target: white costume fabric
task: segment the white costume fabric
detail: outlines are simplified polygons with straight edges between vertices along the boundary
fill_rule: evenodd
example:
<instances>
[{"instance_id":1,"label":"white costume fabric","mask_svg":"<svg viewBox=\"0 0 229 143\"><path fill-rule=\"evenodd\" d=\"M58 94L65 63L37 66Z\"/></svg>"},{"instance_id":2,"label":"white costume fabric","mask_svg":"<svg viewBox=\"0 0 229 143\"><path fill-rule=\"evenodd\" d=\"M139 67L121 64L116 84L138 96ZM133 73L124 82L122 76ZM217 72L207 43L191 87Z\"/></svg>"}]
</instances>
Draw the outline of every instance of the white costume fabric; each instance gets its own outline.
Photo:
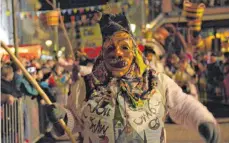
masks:
<instances>
[{"instance_id":1,"label":"white costume fabric","mask_svg":"<svg viewBox=\"0 0 229 143\"><path fill-rule=\"evenodd\" d=\"M128 102L119 92L120 90L115 78L110 81L106 88L101 88L98 95L92 95L93 98L86 100L86 93L85 82L82 78L73 85L71 89L71 94L68 100L68 104L66 108L68 120L67 124L73 132L81 132L84 139L84 143L98 143L102 141L112 143L118 142L131 143L135 141L139 143L163 143L163 133L164 123L163 119L166 114L169 113L172 119L177 123L192 129L197 130L200 123L207 122L211 122L216 123L216 122L212 114L200 103L192 97L182 92L181 88L171 79L164 74L161 73L157 74L158 79L158 83L155 90L157 92L150 92L149 95L150 98L144 102L144 107L133 109ZM110 104L101 105L103 101L110 102ZM120 112L120 117L117 116L117 111ZM107 93L108 89L112 92ZM115 99L110 97L115 96ZM103 97L99 94L105 95Z\"/></svg>"}]
</instances>

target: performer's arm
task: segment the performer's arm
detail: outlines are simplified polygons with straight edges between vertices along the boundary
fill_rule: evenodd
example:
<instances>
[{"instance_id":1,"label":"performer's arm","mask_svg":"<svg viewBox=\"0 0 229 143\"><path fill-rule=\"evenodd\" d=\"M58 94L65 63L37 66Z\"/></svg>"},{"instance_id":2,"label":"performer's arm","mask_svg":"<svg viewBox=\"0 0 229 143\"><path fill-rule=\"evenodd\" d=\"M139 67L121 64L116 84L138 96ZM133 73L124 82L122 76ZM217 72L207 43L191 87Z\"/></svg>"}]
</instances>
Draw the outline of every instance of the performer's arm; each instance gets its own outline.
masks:
<instances>
[{"instance_id":1,"label":"performer's arm","mask_svg":"<svg viewBox=\"0 0 229 143\"><path fill-rule=\"evenodd\" d=\"M66 133L64 134L64 131L57 121L60 119L64 119L64 120L66 124L72 132L73 134L81 131L82 124L81 123L79 118L80 112L80 110L83 104L84 100L86 96L86 92L84 80L83 78L79 78L71 87L71 94L68 98L68 103L65 108L60 106L59 104L49 105L47 106L47 110L48 116L51 122L53 122L59 136L63 135L67 135Z\"/></svg>"},{"instance_id":2,"label":"performer's arm","mask_svg":"<svg viewBox=\"0 0 229 143\"><path fill-rule=\"evenodd\" d=\"M199 101L195 100L191 95L185 94L179 86L170 78L167 75L163 74L159 74L159 81L158 85L160 89L160 91L162 91L166 98L166 106L168 110L170 116L173 120L175 123L180 124L186 127L198 130L200 124L202 123L209 122L215 124L216 124L216 121L212 114L208 111L206 107L202 105Z\"/></svg>"},{"instance_id":3,"label":"performer's arm","mask_svg":"<svg viewBox=\"0 0 229 143\"><path fill-rule=\"evenodd\" d=\"M68 119L71 119L69 120L68 121L68 125L71 129L72 127L73 132L79 132L81 130L81 126L82 124L79 117L80 115L80 111L82 107L86 97L86 89L84 80L81 76L71 87L71 93L69 97L68 98L68 102L66 107L67 115Z\"/></svg>"},{"instance_id":4,"label":"performer's arm","mask_svg":"<svg viewBox=\"0 0 229 143\"><path fill-rule=\"evenodd\" d=\"M167 101L166 102L166 106L170 116L173 120L175 122L184 126L195 130L199 132L201 136L205 139L206 143L219 143L220 141L219 137L220 139L219 129L216 121L212 114L208 111L206 107L203 106L200 102L196 100L190 95L185 94L179 86L171 79L167 76L163 74L159 74L159 81L158 85L162 94L164 94Z\"/></svg>"}]
</instances>

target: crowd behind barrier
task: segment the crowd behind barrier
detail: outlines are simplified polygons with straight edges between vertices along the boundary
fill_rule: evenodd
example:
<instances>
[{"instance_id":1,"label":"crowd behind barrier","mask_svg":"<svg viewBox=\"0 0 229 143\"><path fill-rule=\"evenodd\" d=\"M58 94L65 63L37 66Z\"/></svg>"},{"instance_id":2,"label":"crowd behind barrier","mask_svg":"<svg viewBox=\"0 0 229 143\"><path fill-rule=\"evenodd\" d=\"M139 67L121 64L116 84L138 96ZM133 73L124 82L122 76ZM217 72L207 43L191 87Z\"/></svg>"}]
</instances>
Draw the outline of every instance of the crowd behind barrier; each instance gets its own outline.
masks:
<instances>
[{"instance_id":1,"label":"crowd behind barrier","mask_svg":"<svg viewBox=\"0 0 229 143\"><path fill-rule=\"evenodd\" d=\"M2 71L1 76L1 93L4 96L1 96L1 123L2 127L1 142L6 143L36 142L44 136L49 136L55 140L69 140L65 137L61 138L56 135L51 123L49 121L44 110L45 106L44 100L39 96L37 91L29 82L28 80L23 77L21 70L10 61L6 62L2 61L1 68ZM220 60L213 54L205 60L205 55L199 55L193 58L195 60L190 60L188 56L179 57L174 54L166 56L160 56L152 50L146 50L144 52L147 62L150 67L154 68L159 72L164 72L176 81L182 88L186 92L193 96L202 103L212 100L224 104L229 104L229 95L226 87L229 85L229 73L229 58L228 54L225 54L224 60ZM27 70L38 83L53 103L58 103L62 106L66 105L68 97L71 93L69 89L70 85L76 80L78 75L84 76L91 73L94 61L84 57L77 59L74 61L70 58L55 60L49 60L45 61L37 60L28 61L24 59L20 59Z\"/></svg>"}]
</instances>

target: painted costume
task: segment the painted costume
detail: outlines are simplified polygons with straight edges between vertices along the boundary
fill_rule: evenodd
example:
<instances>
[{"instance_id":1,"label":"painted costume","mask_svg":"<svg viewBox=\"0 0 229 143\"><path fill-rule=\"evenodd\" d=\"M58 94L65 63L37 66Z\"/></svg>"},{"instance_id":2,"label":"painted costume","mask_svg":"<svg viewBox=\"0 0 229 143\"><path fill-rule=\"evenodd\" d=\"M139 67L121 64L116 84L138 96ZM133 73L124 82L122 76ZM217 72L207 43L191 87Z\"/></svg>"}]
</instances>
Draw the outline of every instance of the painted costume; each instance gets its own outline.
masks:
<instances>
[{"instance_id":1,"label":"painted costume","mask_svg":"<svg viewBox=\"0 0 229 143\"><path fill-rule=\"evenodd\" d=\"M147 67L141 53L138 49L130 32L126 18L122 15L119 16L103 15L100 24L104 42L102 51L93 68L92 73L76 81L71 88L71 94L68 99L68 103L66 107L67 117L67 126L71 129L73 133L80 132L84 143L148 143L161 143L165 142L164 137L164 117L169 113L173 120L177 123L190 128L197 130L200 123L206 122L210 122L215 124L215 120L211 113L201 104L192 97L182 92L182 89L171 79L163 73L158 73L154 70ZM131 41L133 60L127 72L123 75L119 77L115 76L113 72L108 67L108 62L117 64L120 59L115 58L111 61L105 60L112 50L111 45L116 45L116 40L112 37L115 32L120 32L119 36L130 35L129 41ZM123 53L128 52L128 48L122 46ZM115 41L109 45L107 38Z\"/></svg>"}]
</instances>

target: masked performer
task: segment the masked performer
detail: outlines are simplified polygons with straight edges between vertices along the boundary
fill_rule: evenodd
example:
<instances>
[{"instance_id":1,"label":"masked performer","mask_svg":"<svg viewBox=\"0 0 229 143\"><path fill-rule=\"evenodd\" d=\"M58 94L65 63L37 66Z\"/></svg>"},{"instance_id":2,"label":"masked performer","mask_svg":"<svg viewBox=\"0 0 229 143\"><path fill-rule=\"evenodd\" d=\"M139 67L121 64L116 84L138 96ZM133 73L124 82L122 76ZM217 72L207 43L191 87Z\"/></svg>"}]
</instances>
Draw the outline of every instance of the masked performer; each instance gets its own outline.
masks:
<instances>
[{"instance_id":1,"label":"masked performer","mask_svg":"<svg viewBox=\"0 0 229 143\"><path fill-rule=\"evenodd\" d=\"M164 74L158 73L152 69L148 68L145 63L141 53L138 48L128 26L128 22L125 16L121 15L112 16L107 14L102 16L100 23L101 30L103 38L103 44L101 53L94 66L91 74L79 79L71 88L71 94L69 97L68 104L65 109L57 105L51 105L47 107L50 120L53 121L55 126L58 126L57 120L61 118L65 120L68 126L73 133L80 132L84 143L131 143L135 142L140 143L164 143L164 118L168 112L172 119L177 123L197 131L205 138L207 143L218 143L218 139L219 135L216 121L212 115L204 106L193 98L182 92L181 88L171 79Z\"/></svg>"}]
</instances>

